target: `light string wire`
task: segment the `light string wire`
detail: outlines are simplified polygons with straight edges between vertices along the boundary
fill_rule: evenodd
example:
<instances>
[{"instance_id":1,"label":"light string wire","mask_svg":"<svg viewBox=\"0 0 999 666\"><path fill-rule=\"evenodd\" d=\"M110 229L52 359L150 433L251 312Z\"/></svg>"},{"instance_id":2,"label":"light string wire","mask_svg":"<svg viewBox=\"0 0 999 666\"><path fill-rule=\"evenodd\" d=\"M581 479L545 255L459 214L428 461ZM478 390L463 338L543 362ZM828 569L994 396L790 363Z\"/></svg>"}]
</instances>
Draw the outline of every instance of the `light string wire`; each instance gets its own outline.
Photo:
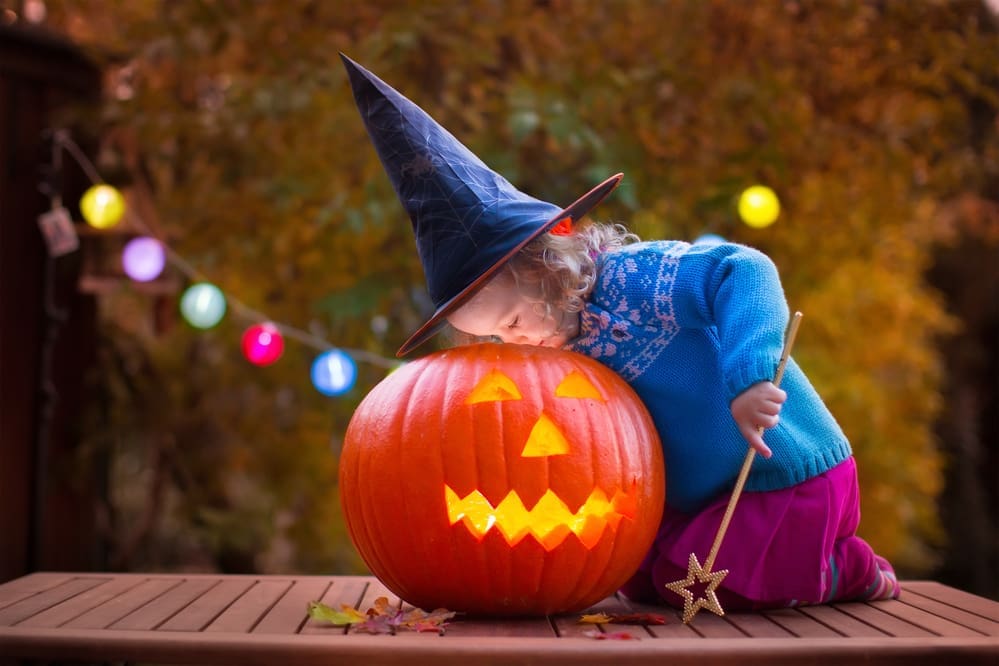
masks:
<instances>
[{"instance_id":1,"label":"light string wire","mask_svg":"<svg viewBox=\"0 0 999 666\"><path fill-rule=\"evenodd\" d=\"M336 349L349 355L357 361L361 361L390 370L398 367L402 362L365 350L351 348L339 347L320 337L309 332L275 320L242 302L227 290L223 290L227 302L238 317L261 323L269 323L276 327L283 335L322 352L330 351ZM191 280L213 282L175 251L152 231L135 211L129 210L129 218L139 232L154 238L160 243L169 262ZM65 130L57 130L53 135L53 141L70 155L94 185L106 184L93 163Z\"/></svg>"}]
</instances>

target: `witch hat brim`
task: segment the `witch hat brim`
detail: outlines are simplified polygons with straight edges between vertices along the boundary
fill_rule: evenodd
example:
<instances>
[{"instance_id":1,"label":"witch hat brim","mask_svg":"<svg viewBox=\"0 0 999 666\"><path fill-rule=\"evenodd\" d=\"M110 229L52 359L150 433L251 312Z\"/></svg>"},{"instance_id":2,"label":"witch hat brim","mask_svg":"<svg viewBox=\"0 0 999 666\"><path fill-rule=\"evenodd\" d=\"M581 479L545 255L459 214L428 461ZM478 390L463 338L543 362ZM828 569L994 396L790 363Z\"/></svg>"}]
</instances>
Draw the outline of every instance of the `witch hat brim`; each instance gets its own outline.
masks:
<instances>
[{"instance_id":1,"label":"witch hat brim","mask_svg":"<svg viewBox=\"0 0 999 666\"><path fill-rule=\"evenodd\" d=\"M554 215L531 234L525 238L489 267L456 295L436 309L432 316L401 346L396 355L401 358L431 338L445 326L447 316L459 308L486 282L492 277L515 255L528 244L542 234L548 232L558 223L567 218L571 219L573 226L616 188L624 175L619 173L606 179L574 202Z\"/></svg>"},{"instance_id":2,"label":"witch hat brim","mask_svg":"<svg viewBox=\"0 0 999 666\"><path fill-rule=\"evenodd\" d=\"M357 106L376 151L402 205L410 216L431 300L436 308L432 315L396 352L401 358L441 330L447 318L526 245L567 218L574 225L620 183L623 174L612 175L564 209L525 194L485 164L423 110L371 72L341 53Z\"/></svg>"}]
</instances>

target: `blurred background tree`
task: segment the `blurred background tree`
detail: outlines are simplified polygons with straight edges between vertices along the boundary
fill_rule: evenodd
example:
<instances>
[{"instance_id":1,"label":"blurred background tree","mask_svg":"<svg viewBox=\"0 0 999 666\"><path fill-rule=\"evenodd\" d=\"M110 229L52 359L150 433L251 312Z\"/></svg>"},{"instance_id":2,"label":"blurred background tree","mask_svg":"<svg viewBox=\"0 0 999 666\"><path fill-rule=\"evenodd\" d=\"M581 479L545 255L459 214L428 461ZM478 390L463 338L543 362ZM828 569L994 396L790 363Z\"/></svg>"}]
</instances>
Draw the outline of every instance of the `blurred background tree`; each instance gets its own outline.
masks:
<instances>
[{"instance_id":1,"label":"blurred background tree","mask_svg":"<svg viewBox=\"0 0 999 666\"><path fill-rule=\"evenodd\" d=\"M145 219L197 270L253 308L335 344L389 356L430 310L411 230L359 120L337 53L344 51L414 100L523 191L564 204L606 175L623 170L626 182L595 215L624 222L643 237L693 239L708 232L764 249L780 267L790 304L807 315L795 353L854 444L861 471L863 534L908 577L945 572L955 584L997 597L996 359L999 228L999 40L996 15L981 0L732 2L725 0L517 0L320 2L47 0L47 23L89 49L106 71L105 102L91 124L102 141L97 164L104 178L148 202ZM291 342L281 362L262 370L244 362L237 342L247 322L229 318L208 333L174 322L175 303L159 302L125 286L102 297L103 342L82 464L109 466L104 516L107 559L113 566L325 573L361 570L339 518L335 454L352 410L386 368L362 363L356 389L338 400L321 397L307 382L314 349ZM734 213L738 192L755 182L769 185L782 197L782 216L771 228L750 229Z\"/></svg>"}]
</instances>

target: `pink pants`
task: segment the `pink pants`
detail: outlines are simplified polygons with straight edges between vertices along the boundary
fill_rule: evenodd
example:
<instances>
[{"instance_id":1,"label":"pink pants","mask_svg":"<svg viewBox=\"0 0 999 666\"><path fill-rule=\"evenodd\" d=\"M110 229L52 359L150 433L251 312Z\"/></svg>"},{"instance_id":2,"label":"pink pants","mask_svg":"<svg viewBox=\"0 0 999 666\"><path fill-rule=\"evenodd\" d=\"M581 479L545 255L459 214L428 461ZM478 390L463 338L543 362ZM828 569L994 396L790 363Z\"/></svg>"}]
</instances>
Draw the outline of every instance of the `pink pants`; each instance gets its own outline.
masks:
<instances>
[{"instance_id":1,"label":"pink pants","mask_svg":"<svg viewBox=\"0 0 999 666\"><path fill-rule=\"evenodd\" d=\"M822 603L838 600L896 598L900 592L892 566L855 533L860 520L859 497L855 460L851 457L831 470L790 488L766 492L742 492L712 570L730 570L715 593L726 610L771 608ZM730 497L726 493L695 515L680 514L667 508L656 540L636 574L621 589L630 599L682 607L682 597L665 588L666 584L686 577L689 555L694 552L703 566L711 548Z\"/></svg>"}]
</instances>

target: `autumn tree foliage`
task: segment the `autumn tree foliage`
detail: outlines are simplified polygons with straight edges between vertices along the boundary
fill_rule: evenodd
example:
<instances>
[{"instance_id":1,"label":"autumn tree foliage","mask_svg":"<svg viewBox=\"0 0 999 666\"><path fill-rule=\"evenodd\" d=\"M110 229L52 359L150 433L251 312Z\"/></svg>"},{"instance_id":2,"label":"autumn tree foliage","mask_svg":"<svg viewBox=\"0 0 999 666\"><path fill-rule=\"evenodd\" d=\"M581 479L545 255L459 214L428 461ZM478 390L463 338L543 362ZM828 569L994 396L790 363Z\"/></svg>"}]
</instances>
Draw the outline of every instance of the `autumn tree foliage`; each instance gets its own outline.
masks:
<instances>
[{"instance_id":1,"label":"autumn tree foliage","mask_svg":"<svg viewBox=\"0 0 999 666\"><path fill-rule=\"evenodd\" d=\"M623 170L626 183L594 214L625 223L640 236L689 239L711 232L767 251L780 267L789 303L807 315L794 352L849 435L860 463L864 516L860 532L907 575L931 571L945 542L937 507L946 461L933 427L943 409L941 348L962 325L925 279L936 249L961 237L995 247L997 240L999 49L995 16L979 0L730 2L726 0L369 2L117 2L78 0L50 2L50 24L71 34L107 66L106 101L93 125L103 140L98 164L107 179L148 197L150 219L177 252L246 305L334 344L389 356L429 311L412 232L362 127L337 54L346 53L398 87L525 192L564 204L605 176ZM237 340L246 322L229 318L207 334L156 319L149 297L125 287L104 299L104 364L95 378L90 450L113 460L107 519L123 535L109 550L122 566L200 564L230 569L348 571L360 566L344 534L334 486L337 448L352 410L386 368L362 362L358 388L342 399L323 398L307 382L313 348L292 342L280 364L261 370L242 361ZM778 192L784 209L776 225L750 229L734 213L739 191L758 182Z\"/></svg>"}]
</instances>

